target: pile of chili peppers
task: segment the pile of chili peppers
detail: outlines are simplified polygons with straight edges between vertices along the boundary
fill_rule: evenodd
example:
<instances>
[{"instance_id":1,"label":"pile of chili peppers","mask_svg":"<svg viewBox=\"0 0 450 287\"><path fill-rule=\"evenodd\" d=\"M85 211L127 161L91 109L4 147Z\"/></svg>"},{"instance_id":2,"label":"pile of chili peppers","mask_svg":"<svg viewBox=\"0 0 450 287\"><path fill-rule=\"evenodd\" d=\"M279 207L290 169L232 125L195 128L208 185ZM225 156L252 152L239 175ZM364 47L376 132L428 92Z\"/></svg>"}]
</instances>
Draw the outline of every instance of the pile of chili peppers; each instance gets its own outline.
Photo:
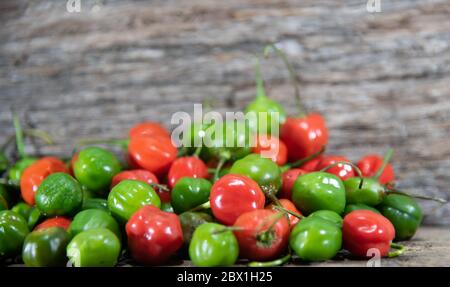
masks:
<instances>
[{"instance_id":1,"label":"pile of chili peppers","mask_svg":"<svg viewBox=\"0 0 450 287\"><path fill-rule=\"evenodd\" d=\"M0 259L3 264L23 263L27 266L115 266L121 261L147 265L168 265L175 259L191 260L194 266L231 266L238 262L252 266L275 266L287 263L323 261L342 256L365 258L372 256L375 249L381 257L399 256L405 248L397 242L413 238L423 218L421 209L412 196L395 189L395 173L389 161L392 149L383 156L369 154L353 164L347 157L325 153L329 138L325 120L321 114L307 112L299 106L299 115L286 116L283 106L267 97L258 64L256 99L246 107L245 112L269 112L268 116L250 124L256 132L272 120L270 112L279 112L280 136L271 135L249 139L248 134L240 134L236 124L226 123L220 136L216 137L213 147L175 148L167 129L155 122L144 122L131 127L127 139L108 142L123 147L126 163L105 148L101 141L88 143L76 149L72 157L65 160L51 156L38 158L25 155L24 137L45 137L43 132L22 129L18 117L14 116L15 136L3 146L0 155L0 171L3 175L0 186ZM193 143L209 126L195 123L184 135ZM289 69L298 100L297 79L283 52L272 45L272 49L281 57ZM12 163L6 153L7 146L15 140L16 161ZM233 135L242 145L224 146L224 136ZM277 152L267 156L267 147L276 147ZM256 140L256 145L250 146L251 140Z\"/></svg>"}]
</instances>

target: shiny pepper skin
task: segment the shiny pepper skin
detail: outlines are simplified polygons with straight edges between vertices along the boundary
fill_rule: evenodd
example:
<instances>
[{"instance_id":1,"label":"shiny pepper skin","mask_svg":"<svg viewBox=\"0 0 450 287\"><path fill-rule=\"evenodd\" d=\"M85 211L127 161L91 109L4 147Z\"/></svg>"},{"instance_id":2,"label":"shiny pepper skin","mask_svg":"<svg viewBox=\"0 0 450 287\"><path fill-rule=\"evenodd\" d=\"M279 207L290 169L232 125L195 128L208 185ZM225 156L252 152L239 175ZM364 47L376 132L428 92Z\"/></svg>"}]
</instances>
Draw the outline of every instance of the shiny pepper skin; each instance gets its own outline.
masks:
<instances>
[{"instance_id":1,"label":"shiny pepper skin","mask_svg":"<svg viewBox=\"0 0 450 287\"><path fill-rule=\"evenodd\" d=\"M123 171L115 175L112 180L111 187L112 188L122 181L125 180L135 180L143 182L148 184L152 186L152 184L159 184L159 181L155 174L149 171L142 169L135 169L133 170L129 170ZM156 187L154 188L161 200L162 203L170 202L170 192Z\"/></svg>"},{"instance_id":2,"label":"shiny pepper skin","mask_svg":"<svg viewBox=\"0 0 450 287\"><path fill-rule=\"evenodd\" d=\"M58 172L63 172L68 173L68 170L66 166L62 161L57 158L53 157L45 157L38 160L27 167L23 172L20 178L20 188L22 196L25 202L31 205L35 205L35 195L38 188L44 179L51 174Z\"/></svg>"},{"instance_id":3,"label":"shiny pepper skin","mask_svg":"<svg viewBox=\"0 0 450 287\"><path fill-rule=\"evenodd\" d=\"M21 215L9 210L5 210L0 212L0 259L11 257L20 254L22 247L24 241L29 232L29 229L26 221Z\"/></svg>"},{"instance_id":4,"label":"shiny pepper skin","mask_svg":"<svg viewBox=\"0 0 450 287\"><path fill-rule=\"evenodd\" d=\"M354 256L363 257L369 257L368 250L372 248L376 248L380 251L380 256L384 257L388 255L390 249L390 245L395 236L395 230L393 225L388 219L381 215L369 210L356 210L345 216L343 223L343 234L344 248L351 252Z\"/></svg>"},{"instance_id":5,"label":"shiny pepper skin","mask_svg":"<svg viewBox=\"0 0 450 287\"><path fill-rule=\"evenodd\" d=\"M279 203L280 203L282 207L289 211L293 212L297 214L302 215L301 213L296 207L293 202L287 199L279 199ZM294 215L288 214L287 216L289 220L289 222L291 229L300 221L300 219ZM273 210L277 211L276 207L275 209L276 204L272 203L266 207L266 209Z\"/></svg>"},{"instance_id":6,"label":"shiny pepper skin","mask_svg":"<svg viewBox=\"0 0 450 287\"><path fill-rule=\"evenodd\" d=\"M128 148L128 159L131 166L135 168L145 169L153 173L159 177L163 176L169 169L172 163L176 159L177 151L170 138L159 136L160 137L137 136L132 138L131 139Z\"/></svg>"},{"instance_id":7,"label":"shiny pepper skin","mask_svg":"<svg viewBox=\"0 0 450 287\"><path fill-rule=\"evenodd\" d=\"M328 143L328 131L324 120L321 115L313 113L306 116L297 118L288 117L284 124L281 127L281 134L280 139L286 144L288 151L288 157L291 162L299 160L318 152Z\"/></svg>"},{"instance_id":8,"label":"shiny pepper skin","mask_svg":"<svg viewBox=\"0 0 450 287\"><path fill-rule=\"evenodd\" d=\"M68 229L70 224L71 224L71 219L65 217L61 217L57 216L58 217L49 218L45 220L38 225L34 228L34 231L50 228L55 227L59 227L65 229L63 230L67 230Z\"/></svg>"},{"instance_id":9,"label":"shiny pepper skin","mask_svg":"<svg viewBox=\"0 0 450 287\"><path fill-rule=\"evenodd\" d=\"M227 174L218 180L212 187L210 195L210 201L211 209L215 218L220 222L226 225L232 225L240 215L246 212L258 209L264 209L265 199L264 194L257 183L249 177L233 174Z\"/></svg>"},{"instance_id":10,"label":"shiny pepper skin","mask_svg":"<svg viewBox=\"0 0 450 287\"><path fill-rule=\"evenodd\" d=\"M370 154L372 155L367 155L360 159L357 165L361 171L363 176L370 177L374 176L383 164L383 158L374 154ZM378 180L382 184L384 185L394 181L395 179L395 174L392 165L388 163L382 173Z\"/></svg>"},{"instance_id":11,"label":"shiny pepper skin","mask_svg":"<svg viewBox=\"0 0 450 287\"><path fill-rule=\"evenodd\" d=\"M197 178L201 178L205 179L209 178L208 168L202 160L195 156L190 156L188 157L181 157L175 160L172 164L170 168L168 173L167 180L169 188L173 188L177 182L179 180L184 177Z\"/></svg>"},{"instance_id":12,"label":"shiny pepper skin","mask_svg":"<svg viewBox=\"0 0 450 287\"><path fill-rule=\"evenodd\" d=\"M285 215L269 209L261 209L245 213L238 217L233 226L242 230L233 231L239 244L240 256L250 260L264 261L274 259L280 256L287 247L290 229L289 224Z\"/></svg>"},{"instance_id":13,"label":"shiny pepper skin","mask_svg":"<svg viewBox=\"0 0 450 287\"><path fill-rule=\"evenodd\" d=\"M347 204L364 204L370 206L375 206L381 203L385 196L385 190L383 186L376 180L372 178L364 178L362 185L360 189L361 178L357 177L353 177L346 180L344 182L346 193Z\"/></svg>"},{"instance_id":14,"label":"shiny pepper skin","mask_svg":"<svg viewBox=\"0 0 450 287\"><path fill-rule=\"evenodd\" d=\"M337 165L332 167L325 170L325 172L336 175L337 176L343 180L356 176L353 168L351 165L343 164L339 164ZM345 157L341 156L331 155L324 155L326 156L322 156L318 163L317 162L316 170L319 171L337 162L350 162L350 160Z\"/></svg>"},{"instance_id":15,"label":"shiny pepper skin","mask_svg":"<svg viewBox=\"0 0 450 287\"><path fill-rule=\"evenodd\" d=\"M164 212L153 206L147 205L138 210L130 219L126 225L126 231L128 238L128 244L134 259L142 263L152 265L164 264L183 244L183 233L178 216L172 213Z\"/></svg>"},{"instance_id":16,"label":"shiny pepper skin","mask_svg":"<svg viewBox=\"0 0 450 287\"><path fill-rule=\"evenodd\" d=\"M300 169L295 168L285 171L282 175L282 184L279 194L278 192L278 197L287 199L291 200L292 198L292 189L294 184L296 180L299 176L307 173L307 171Z\"/></svg>"}]
</instances>

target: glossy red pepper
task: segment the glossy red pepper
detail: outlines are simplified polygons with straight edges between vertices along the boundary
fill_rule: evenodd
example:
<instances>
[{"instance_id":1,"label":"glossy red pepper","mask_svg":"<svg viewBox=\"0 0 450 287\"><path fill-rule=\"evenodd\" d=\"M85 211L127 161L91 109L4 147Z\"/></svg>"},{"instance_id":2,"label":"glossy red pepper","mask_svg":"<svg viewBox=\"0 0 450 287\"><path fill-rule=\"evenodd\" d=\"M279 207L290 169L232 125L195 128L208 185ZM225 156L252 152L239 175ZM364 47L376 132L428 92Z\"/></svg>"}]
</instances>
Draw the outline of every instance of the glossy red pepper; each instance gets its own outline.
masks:
<instances>
[{"instance_id":1,"label":"glossy red pepper","mask_svg":"<svg viewBox=\"0 0 450 287\"><path fill-rule=\"evenodd\" d=\"M362 173L362 175L366 177L370 177L375 176L377 172L383 164L383 157L373 154L367 155L360 159L357 165L360 169ZM391 164L387 163L385 167L378 180L382 184L386 184L395 181L395 175L394 170Z\"/></svg>"},{"instance_id":2,"label":"glossy red pepper","mask_svg":"<svg viewBox=\"0 0 450 287\"><path fill-rule=\"evenodd\" d=\"M35 231L53 227L60 227L66 230L68 229L70 224L71 224L71 219L64 217L54 217L45 220L34 228Z\"/></svg>"},{"instance_id":3,"label":"glossy red pepper","mask_svg":"<svg viewBox=\"0 0 450 287\"><path fill-rule=\"evenodd\" d=\"M391 222L383 216L372 211L368 210L355 210L346 215L343 222L343 236L344 248L351 252L354 255L360 257L369 257L373 255L372 253L368 253L369 249L375 248L378 249L380 256L383 257L387 256L389 252L391 243L395 236L395 229Z\"/></svg>"},{"instance_id":4,"label":"glossy red pepper","mask_svg":"<svg viewBox=\"0 0 450 287\"><path fill-rule=\"evenodd\" d=\"M333 174L339 177L343 180L350 178L355 176L355 172L352 166L351 165L343 164L338 164L326 170L325 171L325 172ZM318 163L316 167L316 171L319 171L337 162L350 162L350 160L345 157L341 156L333 155L326 155L322 156Z\"/></svg>"},{"instance_id":5,"label":"glossy red pepper","mask_svg":"<svg viewBox=\"0 0 450 287\"><path fill-rule=\"evenodd\" d=\"M278 138L274 136L258 136L256 142L255 147L252 148L252 152L255 153L260 154L265 157L269 158L280 166L286 164L288 155L288 151L285 143Z\"/></svg>"},{"instance_id":6,"label":"glossy red pepper","mask_svg":"<svg viewBox=\"0 0 450 287\"><path fill-rule=\"evenodd\" d=\"M239 244L240 256L250 260L264 261L274 259L280 256L287 247L288 243L290 229L289 224L284 214L266 209L261 209L244 213L238 217L233 226L237 229L234 233Z\"/></svg>"},{"instance_id":7,"label":"glossy red pepper","mask_svg":"<svg viewBox=\"0 0 450 287\"><path fill-rule=\"evenodd\" d=\"M139 262L144 264L155 265L164 264L174 254L180 249L183 243L183 233L180 221L177 214L165 212L151 205L146 205L133 214L126 225L126 231L128 239L128 245L134 259Z\"/></svg>"},{"instance_id":8,"label":"glossy red pepper","mask_svg":"<svg viewBox=\"0 0 450 287\"><path fill-rule=\"evenodd\" d=\"M138 136L143 136L141 135L153 137L156 136L161 136L165 137L170 138L170 134L168 130L159 123L155 122L142 122L133 126L129 131L129 137L132 138Z\"/></svg>"},{"instance_id":9,"label":"glossy red pepper","mask_svg":"<svg viewBox=\"0 0 450 287\"><path fill-rule=\"evenodd\" d=\"M300 166L301 169L306 171L309 172L317 171L318 170L317 167L322 158L322 155L311 160Z\"/></svg>"},{"instance_id":10,"label":"glossy red pepper","mask_svg":"<svg viewBox=\"0 0 450 287\"><path fill-rule=\"evenodd\" d=\"M279 202L283 208L287 210L302 216L301 212L297 209L295 205L291 200L285 199L280 199ZM301 220L299 218L293 215L289 214L288 215L289 222L291 229ZM277 205L273 203L271 203L265 208L268 209L277 211L275 207Z\"/></svg>"},{"instance_id":11,"label":"glossy red pepper","mask_svg":"<svg viewBox=\"0 0 450 287\"><path fill-rule=\"evenodd\" d=\"M112 188L120 182L124 180L136 180L150 184L159 184L158 178L152 172L142 169L131 170L123 171L114 176L112 180L111 187ZM161 202L170 202L171 198L170 196L170 192L159 188L154 186L154 189L157 193L161 200Z\"/></svg>"},{"instance_id":12,"label":"glossy red pepper","mask_svg":"<svg viewBox=\"0 0 450 287\"><path fill-rule=\"evenodd\" d=\"M288 117L284 124L281 127L281 140L287 145L289 161L293 162L304 158L320 151L328 142L328 131L326 127L325 122L321 115L315 113L311 113L306 116L296 118Z\"/></svg>"},{"instance_id":13,"label":"glossy red pepper","mask_svg":"<svg viewBox=\"0 0 450 287\"><path fill-rule=\"evenodd\" d=\"M31 205L35 205L35 194L39 186L46 177L53 173L59 172L63 172L68 173L68 170L64 162L57 158L53 157L45 157L38 160L25 169L21 177L20 182L20 188L22 196L25 202Z\"/></svg>"},{"instance_id":14,"label":"glossy red pepper","mask_svg":"<svg viewBox=\"0 0 450 287\"><path fill-rule=\"evenodd\" d=\"M202 178L206 179L209 178L208 168L202 160L195 156L191 156L187 157L181 157L175 160L172 164L169 170L167 178L168 187L173 188L178 180L184 177L198 178Z\"/></svg>"},{"instance_id":15,"label":"glossy red pepper","mask_svg":"<svg viewBox=\"0 0 450 287\"><path fill-rule=\"evenodd\" d=\"M170 138L159 136L154 137L144 136L137 136L130 139L128 147L128 159L131 166L135 168L145 169L153 173L159 177L163 176L169 170L170 166L177 156L177 150Z\"/></svg>"},{"instance_id":16,"label":"glossy red pepper","mask_svg":"<svg viewBox=\"0 0 450 287\"><path fill-rule=\"evenodd\" d=\"M292 198L292 188L294 184L294 183L299 176L307 173L308 172L302 169L301 169L296 168L285 171L282 175L282 185L277 197L291 200Z\"/></svg>"},{"instance_id":17,"label":"glossy red pepper","mask_svg":"<svg viewBox=\"0 0 450 287\"><path fill-rule=\"evenodd\" d=\"M210 199L210 204L214 217L220 222L226 225L232 225L240 215L246 212L258 209L264 209L265 199L264 194L257 183L248 177L240 175L228 174L216 181L211 190Z\"/></svg>"}]
</instances>

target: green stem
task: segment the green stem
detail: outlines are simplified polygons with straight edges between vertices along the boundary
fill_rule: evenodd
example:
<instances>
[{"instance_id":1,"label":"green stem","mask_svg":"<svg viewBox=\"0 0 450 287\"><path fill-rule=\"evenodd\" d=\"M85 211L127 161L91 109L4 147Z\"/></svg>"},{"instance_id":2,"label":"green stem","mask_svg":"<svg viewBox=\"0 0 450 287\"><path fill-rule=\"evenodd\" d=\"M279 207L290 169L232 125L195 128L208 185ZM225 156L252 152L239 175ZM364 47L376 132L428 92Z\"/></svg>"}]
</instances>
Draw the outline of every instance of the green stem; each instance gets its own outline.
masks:
<instances>
[{"instance_id":1,"label":"green stem","mask_svg":"<svg viewBox=\"0 0 450 287\"><path fill-rule=\"evenodd\" d=\"M394 152L394 151L391 147L386 153L384 157L382 165L378 170L376 174L374 175L374 179L377 179L377 181L385 169L387 165L392 157Z\"/></svg>"},{"instance_id":2,"label":"green stem","mask_svg":"<svg viewBox=\"0 0 450 287\"><path fill-rule=\"evenodd\" d=\"M221 157L216 168L214 172L213 182L217 181L218 180L220 171L225 163L225 162L229 159L225 157Z\"/></svg>"},{"instance_id":3,"label":"green stem","mask_svg":"<svg viewBox=\"0 0 450 287\"><path fill-rule=\"evenodd\" d=\"M315 153L300 160L296 161L292 163L286 164L289 168L293 168L301 166L306 163L314 159L324 153L326 148L324 145L319 151Z\"/></svg>"},{"instance_id":4,"label":"green stem","mask_svg":"<svg viewBox=\"0 0 450 287\"><path fill-rule=\"evenodd\" d=\"M391 248L396 249L395 251L392 251L388 253L387 257L391 258L399 256L405 252L406 251L406 247L403 245L395 243L391 243Z\"/></svg>"},{"instance_id":5,"label":"green stem","mask_svg":"<svg viewBox=\"0 0 450 287\"><path fill-rule=\"evenodd\" d=\"M245 229L241 227L231 226L227 226L225 227L224 227L220 229L213 231L212 234L215 235L225 232L230 231L240 231L245 230Z\"/></svg>"},{"instance_id":6,"label":"green stem","mask_svg":"<svg viewBox=\"0 0 450 287\"><path fill-rule=\"evenodd\" d=\"M4 178L0 178L0 184L5 185L12 187L18 187L21 185L18 182L14 181Z\"/></svg>"},{"instance_id":7,"label":"green stem","mask_svg":"<svg viewBox=\"0 0 450 287\"><path fill-rule=\"evenodd\" d=\"M434 197L423 195L414 194L407 192L402 191L395 189L389 189L391 190L387 190L386 193L390 193L403 195L419 199L436 201L437 202L444 204L448 203L448 201L446 199Z\"/></svg>"},{"instance_id":8,"label":"green stem","mask_svg":"<svg viewBox=\"0 0 450 287\"><path fill-rule=\"evenodd\" d=\"M17 114L15 113L13 113L13 122L15 131L16 141L17 150L19 154L20 158L25 158L26 156L24 143L23 136L23 132L19 118Z\"/></svg>"},{"instance_id":9,"label":"green stem","mask_svg":"<svg viewBox=\"0 0 450 287\"><path fill-rule=\"evenodd\" d=\"M251 267L270 267L279 266L284 264L288 262L291 258L291 253L289 250L288 254L283 257L276 259L272 261L262 262L254 261L249 263L248 266Z\"/></svg>"},{"instance_id":10,"label":"green stem","mask_svg":"<svg viewBox=\"0 0 450 287\"><path fill-rule=\"evenodd\" d=\"M170 189L166 186L168 185L153 183L149 183L149 185L155 188L155 187L161 190L166 191L170 191Z\"/></svg>"},{"instance_id":11,"label":"green stem","mask_svg":"<svg viewBox=\"0 0 450 287\"><path fill-rule=\"evenodd\" d=\"M363 185L364 179L364 178L361 171L358 167L358 166L350 162L342 161L338 161L334 163L321 169L320 172L323 172L331 168L340 164L348 165L352 166L355 171L356 171L358 176L361 180L360 182L359 189L361 189Z\"/></svg>"},{"instance_id":12,"label":"green stem","mask_svg":"<svg viewBox=\"0 0 450 287\"><path fill-rule=\"evenodd\" d=\"M300 219L304 218L304 216L295 212L293 212L281 206L274 206L275 209L282 211L291 215Z\"/></svg>"},{"instance_id":13,"label":"green stem","mask_svg":"<svg viewBox=\"0 0 450 287\"><path fill-rule=\"evenodd\" d=\"M42 130L36 129L27 129L22 132L27 136L38 138L39 138L44 141L48 144L53 144L54 142L53 138L46 132Z\"/></svg>"},{"instance_id":14,"label":"green stem","mask_svg":"<svg viewBox=\"0 0 450 287\"><path fill-rule=\"evenodd\" d=\"M263 98L267 97L266 94L263 79L262 80L261 67L260 62L258 58L256 58L255 71L256 90L256 98Z\"/></svg>"},{"instance_id":15,"label":"green stem","mask_svg":"<svg viewBox=\"0 0 450 287\"><path fill-rule=\"evenodd\" d=\"M295 96L296 100L296 104L299 112L299 116L302 117L306 115L306 111L303 105L302 105L299 87L299 80L294 68L288 59L287 55L280 49L276 47L272 42L271 44L267 45L264 50L264 55L267 59L270 49L273 49L282 60L288 70L292 83L294 87Z\"/></svg>"},{"instance_id":16,"label":"green stem","mask_svg":"<svg viewBox=\"0 0 450 287\"><path fill-rule=\"evenodd\" d=\"M199 157L202 150L203 146L198 146L200 147L197 147L193 155L194 156L198 158Z\"/></svg>"},{"instance_id":17,"label":"green stem","mask_svg":"<svg viewBox=\"0 0 450 287\"><path fill-rule=\"evenodd\" d=\"M186 155L188 153L188 149L187 148L183 146L184 147L182 147L178 150L177 157L181 157Z\"/></svg>"},{"instance_id":18,"label":"green stem","mask_svg":"<svg viewBox=\"0 0 450 287\"><path fill-rule=\"evenodd\" d=\"M278 220L282 218L286 214L283 212L278 212L268 217L260 223L256 230L257 235L260 235L266 233L271 232ZM269 222L271 222L269 226L266 230L262 231L261 230L265 227L263 226Z\"/></svg>"},{"instance_id":19,"label":"green stem","mask_svg":"<svg viewBox=\"0 0 450 287\"><path fill-rule=\"evenodd\" d=\"M203 210L208 209L212 206L210 206L210 201L208 201L204 203L189 210L189 212L193 212Z\"/></svg>"}]
</instances>

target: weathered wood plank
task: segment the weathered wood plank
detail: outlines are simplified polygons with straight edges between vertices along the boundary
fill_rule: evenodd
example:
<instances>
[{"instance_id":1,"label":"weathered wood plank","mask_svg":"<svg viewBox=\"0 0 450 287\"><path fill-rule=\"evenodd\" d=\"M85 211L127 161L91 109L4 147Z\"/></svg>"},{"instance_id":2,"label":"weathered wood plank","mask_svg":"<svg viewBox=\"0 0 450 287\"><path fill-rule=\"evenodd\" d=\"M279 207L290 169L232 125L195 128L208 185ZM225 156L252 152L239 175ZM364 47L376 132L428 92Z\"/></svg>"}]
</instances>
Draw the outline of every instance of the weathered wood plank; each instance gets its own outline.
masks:
<instances>
[{"instance_id":1,"label":"weathered wood plank","mask_svg":"<svg viewBox=\"0 0 450 287\"><path fill-rule=\"evenodd\" d=\"M38 146L40 152L61 155L70 153L74 140L96 136L108 138L123 136L130 125L142 119L162 121L169 127L171 113L181 110L192 112L192 103L209 99L219 111L240 109L251 100L253 93L253 55L260 52L265 43L276 40L289 54L302 81L302 96L308 108L325 113L331 133L329 152L343 154L354 160L369 152L383 153L388 147L395 147L394 165L400 179L400 186L416 193L424 193L449 198L450 134L450 2L445 0L415 1L382 1L382 13L369 14L366 10L366 1L193 1L104 1L82 0L82 13L66 13L64 1L16 1L0 1L0 128L3 135L12 132L9 109L15 108L35 126L50 131L57 139L56 146ZM293 96L286 71L278 59L272 57L264 62L264 74L272 97L280 101L294 114ZM450 224L450 207L437 208L436 203L422 202L427 214L426 222ZM91 9L97 3L104 3L95 12ZM38 151L30 145L29 152Z\"/></svg>"}]
</instances>

